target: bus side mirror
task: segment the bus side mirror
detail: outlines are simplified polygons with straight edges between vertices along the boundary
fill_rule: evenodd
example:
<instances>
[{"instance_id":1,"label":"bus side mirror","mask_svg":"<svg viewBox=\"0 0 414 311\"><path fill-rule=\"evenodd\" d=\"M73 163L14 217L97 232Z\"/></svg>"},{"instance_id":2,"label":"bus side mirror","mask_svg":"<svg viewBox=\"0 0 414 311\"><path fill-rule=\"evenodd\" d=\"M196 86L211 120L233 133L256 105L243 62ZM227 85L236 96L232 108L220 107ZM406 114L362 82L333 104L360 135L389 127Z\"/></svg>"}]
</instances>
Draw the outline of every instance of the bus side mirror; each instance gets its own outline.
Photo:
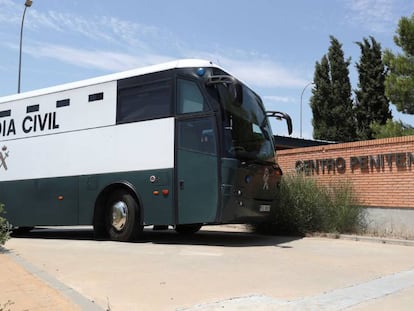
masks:
<instances>
[{"instance_id":1,"label":"bus side mirror","mask_svg":"<svg viewBox=\"0 0 414 311\"><path fill-rule=\"evenodd\" d=\"M243 89L241 83L234 78L230 76L226 75L214 75L216 76L211 76L207 78L206 85L209 86L219 84L225 85L227 89L230 99L233 104L237 106L241 106L243 102Z\"/></svg>"},{"instance_id":2,"label":"bus side mirror","mask_svg":"<svg viewBox=\"0 0 414 311\"><path fill-rule=\"evenodd\" d=\"M291 135L293 130L292 122L291 117L287 114L282 112L274 111L267 111L266 114L266 116L271 117L273 117L279 120L285 119L287 124L288 130L288 134Z\"/></svg>"}]
</instances>

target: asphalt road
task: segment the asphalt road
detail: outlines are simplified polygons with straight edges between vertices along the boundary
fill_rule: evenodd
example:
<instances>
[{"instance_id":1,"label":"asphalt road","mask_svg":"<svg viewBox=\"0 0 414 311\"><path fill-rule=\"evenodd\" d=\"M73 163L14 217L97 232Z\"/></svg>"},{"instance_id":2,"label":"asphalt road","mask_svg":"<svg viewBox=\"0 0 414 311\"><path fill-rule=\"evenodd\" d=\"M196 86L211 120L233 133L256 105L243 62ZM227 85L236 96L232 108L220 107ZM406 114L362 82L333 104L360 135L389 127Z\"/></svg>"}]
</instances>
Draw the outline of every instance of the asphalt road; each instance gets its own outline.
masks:
<instances>
[{"instance_id":1,"label":"asphalt road","mask_svg":"<svg viewBox=\"0 0 414 311\"><path fill-rule=\"evenodd\" d=\"M15 257L40 271L40 277L45 277L55 283L57 288L62 288L62 284L78 295L92 301L103 310L304 310L412 310L414 303L414 247L367 242L320 238L300 238L263 236L245 232L233 227L206 227L193 237L183 237L171 230L159 232L146 230L142 238L134 243L123 243L94 240L92 230L83 228L57 229L38 229L27 235L13 238L7 243L7 247Z\"/></svg>"}]
</instances>

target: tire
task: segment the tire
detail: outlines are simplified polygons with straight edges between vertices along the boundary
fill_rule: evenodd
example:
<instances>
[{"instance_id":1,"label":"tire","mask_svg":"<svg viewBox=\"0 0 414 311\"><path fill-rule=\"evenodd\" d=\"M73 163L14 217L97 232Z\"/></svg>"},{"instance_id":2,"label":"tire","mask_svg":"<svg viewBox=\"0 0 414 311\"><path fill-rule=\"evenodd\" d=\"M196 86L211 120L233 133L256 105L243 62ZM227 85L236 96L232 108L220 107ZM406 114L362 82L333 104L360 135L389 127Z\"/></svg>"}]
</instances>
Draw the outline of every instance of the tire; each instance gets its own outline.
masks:
<instances>
[{"instance_id":1,"label":"tire","mask_svg":"<svg viewBox=\"0 0 414 311\"><path fill-rule=\"evenodd\" d=\"M109 238L108 233L104 219L105 216L100 217L95 216L95 219L93 225L94 234L95 238L99 240L103 239L104 240Z\"/></svg>"},{"instance_id":2,"label":"tire","mask_svg":"<svg viewBox=\"0 0 414 311\"><path fill-rule=\"evenodd\" d=\"M140 223L140 218L139 207L133 196L128 192L122 189L114 190L109 196L105 208L105 225L107 234L111 240L124 242L131 241L137 238L142 229L142 225Z\"/></svg>"},{"instance_id":3,"label":"tire","mask_svg":"<svg viewBox=\"0 0 414 311\"><path fill-rule=\"evenodd\" d=\"M189 235L194 234L200 230L202 226L202 224L183 224L181 225L176 225L175 227L175 231L180 234L185 235Z\"/></svg>"}]
</instances>

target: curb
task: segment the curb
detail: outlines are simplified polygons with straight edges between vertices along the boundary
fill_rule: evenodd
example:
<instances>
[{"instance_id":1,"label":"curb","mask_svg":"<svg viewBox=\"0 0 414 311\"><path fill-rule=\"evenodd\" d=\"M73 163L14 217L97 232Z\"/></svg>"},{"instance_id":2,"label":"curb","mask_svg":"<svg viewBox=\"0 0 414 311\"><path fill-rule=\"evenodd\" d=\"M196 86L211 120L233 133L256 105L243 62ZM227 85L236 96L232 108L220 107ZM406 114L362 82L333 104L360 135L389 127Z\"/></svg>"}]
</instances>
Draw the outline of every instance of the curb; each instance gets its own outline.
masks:
<instances>
[{"instance_id":1,"label":"curb","mask_svg":"<svg viewBox=\"0 0 414 311\"><path fill-rule=\"evenodd\" d=\"M5 254L24 269L44 282L52 288L56 290L75 304L81 308L81 310L96 311L103 311L104 309L92 301L88 299L73 289L61 282L45 272L39 269L18 255L12 252L7 252Z\"/></svg>"},{"instance_id":2,"label":"curb","mask_svg":"<svg viewBox=\"0 0 414 311\"><path fill-rule=\"evenodd\" d=\"M337 236L339 239L357 241L370 242L384 244L398 245L405 246L414 246L414 240L393 239L391 238L380 237L360 236L352 235L340 234L339 237Z\"/></svg>"},{"instance_id":3,"label":"curb","mask_svg":"<svg viewBox=\"0 0 414 311\"><path fill-rule=\"evenodd\" d=\"M372 236L368 236L347 234L325 233L317 233L313 234L310 234L303 237L308 238L313 238L315 237L331 239L338 239L355 241L359 241L375 243L384 244L396 245L407 246L414 246L414 240L399 238L401 239L395 238L380 237ZM235 230L239 232L243 232L251 234L256 234L266 236L259 233L256 233L248 229L245 225L230 224L228 225L220 225L215 227L222 227L218 230L222 230L223 226L231 230ZM205 230L209 230L215 226L208 227L210 226L204 226Z\"/></svg>"}]
</instances>

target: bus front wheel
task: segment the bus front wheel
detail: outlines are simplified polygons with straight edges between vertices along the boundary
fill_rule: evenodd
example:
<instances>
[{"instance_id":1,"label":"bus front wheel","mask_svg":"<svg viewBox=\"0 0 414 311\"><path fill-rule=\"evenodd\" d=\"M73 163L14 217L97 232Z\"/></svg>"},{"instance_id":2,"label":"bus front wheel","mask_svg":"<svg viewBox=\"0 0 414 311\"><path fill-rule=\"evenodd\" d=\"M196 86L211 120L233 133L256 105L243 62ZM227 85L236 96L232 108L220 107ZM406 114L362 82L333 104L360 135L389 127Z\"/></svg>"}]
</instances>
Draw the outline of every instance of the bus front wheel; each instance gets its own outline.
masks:
<instances>
[{"instance_id":1,"label":"bus front wheel","mask_svg":"<svg viewBox=\"0 0 414 311\"><path fill-rule=\"evenodd\" d=\"M122 241L124 242L134 240L142 230L142 227L140 223L140 218L139 207L134 197L128 192L122 189L118 189L110 194L106 206L106 217L105 225L107 233L111 240Z\"/></svg>"}]
</instances>

